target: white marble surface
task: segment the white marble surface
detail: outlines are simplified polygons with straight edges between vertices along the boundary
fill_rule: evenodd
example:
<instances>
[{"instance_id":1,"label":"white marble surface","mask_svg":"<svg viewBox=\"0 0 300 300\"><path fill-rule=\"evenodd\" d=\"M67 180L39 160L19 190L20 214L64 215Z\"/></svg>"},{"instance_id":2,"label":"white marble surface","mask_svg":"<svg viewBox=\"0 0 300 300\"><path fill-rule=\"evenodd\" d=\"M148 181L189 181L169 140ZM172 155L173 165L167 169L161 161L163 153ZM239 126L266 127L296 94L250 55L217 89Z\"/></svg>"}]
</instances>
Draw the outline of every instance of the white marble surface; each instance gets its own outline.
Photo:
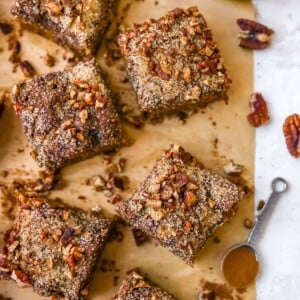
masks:
<instances>
[{"instance_id":1,"label":"white marble surface","mask_svg":"<svg viewBox=\"0 0 300 300\"><path fill-rule=\"evenodd\" d=\"M275 33L272 45L269 49L255 52L255 90L262 92L268 103L272 119L271 123L267 126L256 129L256 200L267 198L270 192L270 183L273 177L278 176L286 178L290 185L290 189L279 201L269 222L264 235L259 244L260 253L262 258L262 270L257 285L257 300L292 300L300 299L299 289L300 285L300 234L299 230L300 222L300 186L299 182L300 166L300 159L292 158L287 151L282 131L282 125L287 115L294 113L300 113L300 0L255 0L258 20L274 29Z\"/></svg>"}]
</instances>

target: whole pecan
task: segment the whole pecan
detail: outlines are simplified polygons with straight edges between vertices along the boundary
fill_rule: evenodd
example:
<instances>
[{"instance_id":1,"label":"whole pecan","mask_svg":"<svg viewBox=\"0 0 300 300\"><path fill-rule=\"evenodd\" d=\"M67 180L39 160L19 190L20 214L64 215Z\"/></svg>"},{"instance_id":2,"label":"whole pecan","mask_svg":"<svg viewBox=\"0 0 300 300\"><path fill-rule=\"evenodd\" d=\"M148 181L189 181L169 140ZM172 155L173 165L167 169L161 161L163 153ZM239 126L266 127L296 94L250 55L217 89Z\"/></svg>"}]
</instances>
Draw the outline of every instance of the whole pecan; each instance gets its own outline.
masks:
<instances>
[{"instance_id":1,"label":"whole pecan","mask_svg":"<svg viewBox=\"0 0 300 300\"><path fill-rule=\"evenodd\" d=\"M283 131L285 138L286 143L288 150L292 156L296 157L300 157L300 115L296 114L295 114L288 116L285 121L283 127Z\"/></svg>"},{"instance_id":2,"label":"whole pecan","mask_svg":"<svg viewBox=\"0 0 300 300\"><path fill-rule=\"evenodd\" d=\"M248 122L254 127L259 127L263 125L268 123L270 119L267 105L261 93L254 92L251 96L249 103L251 111L251 113L247 115Z\"/></svg>"},{"instance_id":3,"label":"whole pecan","mask_svg":"<svg viewBox=\"0 0 300 300\"><path fill-rule=\"evenodd\" d=\"M241 30L239 33L240 42L239 46L246 48L253 49L264 49L268 47L270 43L270 37L274 32L273 30L262 24L255 21L241 18L239 18L238 20L237 18L237 23Z\"/></svg>"}]
</instances>

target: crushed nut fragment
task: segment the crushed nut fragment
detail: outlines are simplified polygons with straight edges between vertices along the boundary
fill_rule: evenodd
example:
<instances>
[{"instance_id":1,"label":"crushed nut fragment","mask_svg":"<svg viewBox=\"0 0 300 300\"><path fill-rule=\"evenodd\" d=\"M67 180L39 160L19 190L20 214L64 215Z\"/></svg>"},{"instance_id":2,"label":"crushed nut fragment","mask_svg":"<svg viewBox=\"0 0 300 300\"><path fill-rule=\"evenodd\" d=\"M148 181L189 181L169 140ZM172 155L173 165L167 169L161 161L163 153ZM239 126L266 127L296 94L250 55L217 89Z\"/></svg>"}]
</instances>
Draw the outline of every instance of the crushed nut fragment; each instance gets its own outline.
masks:
<instances>
[{"instance_id":1,"label":"crushed nut fragment","mask_svg":"<svg viewBox=\"0 0 300 300\"><path fill-rule=\"evenodd\" d=\"M35 73L35 71L33 67L29 61L25 60L20 62L19 61L19 66L21 70L26 77L32 77Z\"/></svg>"},{"instance_id":2,"label":"crushed nut fragment","mask_svg":"<svg viewBox=\"0 0 300 300\"><path fill-rule=\"evenodd\" d=\"M53 67L55 64L55 58L51 55L47 53L43 58L44 62L45 65L49 67Z\"/></svg>"},{"instance_id":3,"label":"crushed nut fragment","mask_svg":"<svg viewBox=\"0 0 300 300\"><path fill-rule=\"evenodd\" d=\"M251 219L247 218L245 218L243 223L245 228L250 229L253 227L253 221Z\"/></svg>"}]
</instances>

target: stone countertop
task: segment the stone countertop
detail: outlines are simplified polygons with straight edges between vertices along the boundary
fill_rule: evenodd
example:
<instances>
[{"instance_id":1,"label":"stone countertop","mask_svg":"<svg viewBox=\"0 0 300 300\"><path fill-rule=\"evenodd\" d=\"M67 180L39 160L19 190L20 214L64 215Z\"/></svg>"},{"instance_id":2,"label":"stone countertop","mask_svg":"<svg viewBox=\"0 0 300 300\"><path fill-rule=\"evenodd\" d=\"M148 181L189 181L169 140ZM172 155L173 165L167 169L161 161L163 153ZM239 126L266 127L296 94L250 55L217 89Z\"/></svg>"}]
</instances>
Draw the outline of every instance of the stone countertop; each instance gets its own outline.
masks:
<instances>
[{"instance_id":1,"label":"stone countertop","mask_svg":"<svg viewBox=\"0 0 300 300\"><path fill-rule=\"evenodd\" d=\"M256 51L254 60L255 66L255 90L260 92L264 95L269 107L271 118L271 123L256 130L256 148L255 171L256 201L260 199L266 200L271 192L270 183L274 177L281 176L289 182L290 188L288 192L282 196L269 221L265 233L261 239L259 247L262 263L261 273L257 282L257 300L269 300L278 299L283 300L300 299L298 288L300 284L300 235L299 231L300 211L300 186L298 178L300 174L300 159L296 159L288 154L282 131L282 126L286 117L291 114L296 113L300 114L300 46L300 0L255 0L257 11L257 19L275 30L271 47L263 51Z\"/></svg>"}]
</instances>

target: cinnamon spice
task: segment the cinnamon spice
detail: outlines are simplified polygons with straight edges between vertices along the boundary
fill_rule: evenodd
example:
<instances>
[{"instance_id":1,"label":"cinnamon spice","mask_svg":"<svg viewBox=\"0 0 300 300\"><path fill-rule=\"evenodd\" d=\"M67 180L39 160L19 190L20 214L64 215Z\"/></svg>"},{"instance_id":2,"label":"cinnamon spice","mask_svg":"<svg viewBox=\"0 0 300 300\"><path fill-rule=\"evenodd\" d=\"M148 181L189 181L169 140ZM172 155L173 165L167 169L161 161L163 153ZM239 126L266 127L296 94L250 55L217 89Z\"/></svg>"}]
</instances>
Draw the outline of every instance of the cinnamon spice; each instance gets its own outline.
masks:
<instances>
[{"instance_id":1,"label":"cinnamon spice","mask_svg":"<svg viewBox=\"0 0 300 300\"><path fill-rule=\"evenodd\" d=\"M256 258L255 253L250 248L246 246L242 246L237 248L233 250L224 258L223 265L223 273L227 282L231 285L236 288L245 288L249 284L256 278L259 268L259 264Z\"/></svg>"}]
</instances>

